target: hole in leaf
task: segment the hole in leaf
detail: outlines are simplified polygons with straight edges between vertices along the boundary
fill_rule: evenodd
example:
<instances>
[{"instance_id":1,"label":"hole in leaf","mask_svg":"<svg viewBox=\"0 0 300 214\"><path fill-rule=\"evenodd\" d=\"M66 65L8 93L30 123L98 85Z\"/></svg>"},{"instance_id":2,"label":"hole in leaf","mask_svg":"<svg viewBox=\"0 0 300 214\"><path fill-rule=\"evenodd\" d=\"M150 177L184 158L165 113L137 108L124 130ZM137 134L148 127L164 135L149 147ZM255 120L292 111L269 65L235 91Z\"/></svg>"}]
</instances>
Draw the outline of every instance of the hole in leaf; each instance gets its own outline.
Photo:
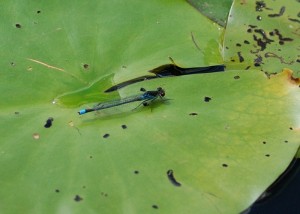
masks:
<instances>
[{"instance_id":1,"label":"hole in leaf","mask_svg":"<svg viewBox=\"0 0 300 214\"><path fill-rule=\"evenodd\" d=\"M40 137L41 136L37 133L34 133L33 136L34 139L38 140Z\"/></svg>"}]
</instances>

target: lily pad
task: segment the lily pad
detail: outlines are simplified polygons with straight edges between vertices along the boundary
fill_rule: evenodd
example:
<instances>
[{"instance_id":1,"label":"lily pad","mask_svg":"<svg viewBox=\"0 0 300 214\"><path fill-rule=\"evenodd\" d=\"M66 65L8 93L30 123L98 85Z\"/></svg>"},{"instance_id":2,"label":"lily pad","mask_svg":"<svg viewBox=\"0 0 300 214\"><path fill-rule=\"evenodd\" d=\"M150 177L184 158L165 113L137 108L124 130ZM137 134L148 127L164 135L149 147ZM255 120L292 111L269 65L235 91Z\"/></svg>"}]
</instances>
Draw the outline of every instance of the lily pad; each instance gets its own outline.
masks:
<instances>
[{"instance_id":1,"label":"lily pad","mask_svg":"<svg viewBox=\"0 0 300 214\"><path fill-rule=\"evenodd\" d=\"M269 78L259 71L232 71L202 75L191 75L145 81L128 86L112 94L102 92L113 84L147 74L148 70L170 63L169 56L181 67L195 67L222 64L219 43L219 36L223 29L209 20L184 1L139 1L129 0L125 2L91 1L32 3L17 1L5 1L0 9L3 22L2 34L1 91L0 135L1 213L151 213L157 210L166 213L196 213L204 210L208 213L236 213L248 208L270 184L284 171L299 147L299 125L297 115L299 96L299 80L292 78L290 69ZM137 94L142 86L149 90L164 87L168 101L158 100L146 107L142 106L134 110L138 103L79 116L76 111L93 103Z\"/></svg>"},{"instance_id":2,"label":"lily pad","mask_svg":"<svg viewBox=\"0 0 300 214\"><path fill-rule=\"evenodd\" d=\"M229 16L224 41L224 58L228 69L258 69L269 74L281 72L283 68L289 68L295 71L293 75L299 77L300 73L299 67L300 63L299 53L300 47L300 21L298 9L300 5L299 1L276 1L267 0L263 1L234 1Z\"/></svg>"}]
</instances>

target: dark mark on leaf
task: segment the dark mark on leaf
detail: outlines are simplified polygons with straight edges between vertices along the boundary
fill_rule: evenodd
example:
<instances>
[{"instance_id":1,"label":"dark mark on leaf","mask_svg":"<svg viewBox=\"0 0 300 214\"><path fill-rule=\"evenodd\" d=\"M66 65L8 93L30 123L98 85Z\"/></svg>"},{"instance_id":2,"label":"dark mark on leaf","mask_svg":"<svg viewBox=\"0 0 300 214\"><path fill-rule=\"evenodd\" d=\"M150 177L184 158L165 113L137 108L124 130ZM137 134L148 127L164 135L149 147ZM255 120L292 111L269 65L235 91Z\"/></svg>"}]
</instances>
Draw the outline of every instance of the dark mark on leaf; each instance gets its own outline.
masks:
<instances>
[{"instance_id":1,"label":"dark mark on leaf","mask_svg":"<svg viewBox=\"0 0 300 214\"><path fill-rule=\"evenodd\" d=\"M140 171L136 170L135 169L134 174L139 174L139 172Z\"/></svg>"},{"instance_id":2,"label":"dark mark on leaf","mask_svg":"<svg viewBox=\"0 0 300 214\"><path fill-rule=\"evenodd\" d=\"M121 126L122 128L123 129L127 129L127 126L125 124Z\"/></svg>"},{"instance_id":3,"label":"dark mark on leaf","mask_svg":"<svg viewBox=\"0 0 300 214\"><path fill-rule=\"evenodd\" d=\"M89 67L89 65L87 64L85 64L83 65L84 69L88 69Z\"/></svg>"},{"instance_id":4,"label":"dark mark on leaf","mask_svg":"<svg viewBox=\"0 0 300 214\"><path fill-rule=\"evenodd\" d=\"M239 47L243 46L239 43L236 43L237 48L238 47Z\"/></svg>"},{"instance_id":5,"label":"dark mark on leaf","mask_svg":"<svg viewBox=\"0 0 300 214\"><path fill-rule=\"evenodd\" d=\"M74 199L76 202L79 202L84 199L78 195L76 195Z\"/></svg>"},{"instance_id":6,"label":"dark mark on leaf","mask_svg":"<svg viewBox=\"0 0 300 214\"><path fill-rule=\"evenodd\" d=\"M262 20L262 17L261 16L257 16L257 20L260 21Z\"/></svg>"},{"instance_id":7,"label":"dark mark on leaf","mask_svg":"<svg viewBox=\"0 0 300 214\"><path fill-rule=\"evenodd\" d=\"M17 23L16 25L15 23L16 28L21 28L22 27L21 24Z\"/></svg>"},{"instance_id":8,"label":"dark mark on leaf","mask_svg":"<svg viewBox=\"0 0 300 214\"><path fill-rule=\"evenodd\" d=\"M293 130L293 127L288 128L291 130Z\"/></svg>"},{"instance_id":9,"label":"dark mark on leaf","mask_svg":"<svg viewBox=\"0 0 300 214\"><path fill-rule=\"evenodd\" d=\"M36 12L39 14L42 12L39 10Z\"/></svg>"},{"instance_id":10,"label":"dark mark on leaf","mask_svg":"<svg viewBox=\"0 0 300 214\"><path fill-rule=\"evenodd\" d=\"M227 167L229 166L226 164L222 164L222 166L226 168Z\"/></svg>"},{"instance_id":11,"label":"dark mark on leaf","mask_svg":"<svg viewBox=\"0 0 300 214\"><path fill-rule=\"evenodd\" d=\"M107 193L101 192L101 195L105 197L109 196L108 195Z\"/></svg>"},{"instance_id":12,"label":"dark mark on leaf","mask_svg":"<svg viewBox=\"0 0 300 214\"><path fill-rule=\"evenodd\" d=\"M256 1L256 5L255 9L257 12L261 12L264 10L262 9L270 10L274 10L272 8L268 8L265 2L263 1Z\"/></svg>"},{"instance_id":13,"label":"dark mark on leaf","mask_svg":"<svg viewBox=\"0 0 300 214\"><path fill-rule=\"evenodd\" d=\"M261 56L259 55L256 56L258 57L254 59L254 66L256 67L260 66L263 62L261 61L263 60Z\"/></svg>"},{"instance_id":14,"label":"dark mark on leaf","mask_svg":"<svg viewBox=\"0 0 300 214\"><path fill-rule=\"evenodd\" d=\"M47 120L45 125L43 126L46 128L50 128L52 125L52 123L54 119L51 117L50 116Z\"/></svg>"},{"instance_id":15,"label":"dark mark on leaf","mask_svg":"<svg viewBox=\"0 0 300 214\"><path fill-rule=\"evenodd\" d=\"M294 61L286 62L283 57L281 57L274 53L268 52L266 53L265 54L266 59L267 58L271 57L279 59L282 64L289 64L290 65L294 63Z\"/></svg>"},{"instance_id":16,"label":"dark mark on leaf","mask_svg":"<svg viewBox=\"0 0 300 214\"><path fill-rule=\"evenodd\" d=\"M299 19L289 18L288 18L290 21L300 23L300 20Z\"/></svg>"},{"instance_id":17,"label":"dark mark on leaf","mask_svg":"<svg viewBox=\"0 0 300 214\"><path fill-rule=\"evenodd\" d=\"M210 97L206 97L208 96L204 97L204 101L207 102L211 101L212 98Z\"/></svg>"},{"instance_id":18,"label":"dark mark on leaf","mask_svg":"<svg viewBox=\"0 0 300 214\"><path fill-rule=\"evenodd\" d=\"M286 140L283 142L288 143L288 141Z\"/></svg>"},{"instance_id":19,"label":"dark mark on leaf","mask_svg":"<svg viewBox=\"0 0 300 214\"><path fill-rule=\"evenodd\" d=\"M270 157L270 154L267 154L264 156L269 157Z\"/></svg>"},{"instance_id":20,"label":"dark mark on leaf","mask_svg":"<svg viewBox=\"0 0 300 214\"><path fill-rule=\"evenodd\" d=\"M234 76L234 80L235 78L236 80L241 78L239 77L241 76L236 75L238 76Z\"/></svg>"},{"instance_id":21,"label":"dark mark on leaf","mask_svg":"<svg viewBox=\"0 0 300 214\"><path fill-rule=\"evenodd\" d=\"M242 57L241 52L237 52L239 58L239 62L243 62L244 60L243 55Z\"/></svg>"},{"instance_id":22,"label":"dark mark on leaf","mask_svg":"<svg viewBox=\"0 0 300 214\"><path fill-rule=\"evenodd\" d=\"M264 141L261 143L265 144L268 142Z\"/></svg>"},{"instance_id":23,"label":"dark mark on leaf","mask_svg":"<svg viewBox=\"0 0 300 214\"><path fill-rule=\"evenodd\" d=\"M248 70L252 67L250 66L248 66L244 69L247 70Z\"/></svg>"},{"instance_id":24,"label":"dark mark on leaf","mask_svg":"<svg viewBox=\"0 0 300 214\"><path fill-rule=\"evenodd\" d=\"M244 40L244 44L249 44L251 43L247 40Z\"/></svg>"},{"instance_id":25,"label":"dark mark on leaf","mask_svg":"<svg viewBox=\"0 0 300 214\"><path fill-rule=\"evenodd\" d=\"M58 193L61 191L58 189L56 189L55 192Z\"/></svg>"},{"instance_id":26,"label":"dark mark on leaf","mask_svg":"<svg viewBox=\"0 0 300 214\"><path fill-rule=\"evenodd\" d=\"M107 133L103 135L103 138L108 138L110 135Z\"/></svg>"},{"instance_id":27,"label":"dark mark on leaf","mask_svg":"<svg viewBox=\"0 0 300 214\"><path fill-rule=\"evenodd\" d=\"M181 186L181 182L180 184L175 178L174 175L173 170L168 170L167 173L168 178L171 183L175 186L180 187Z\"/></svg>"},{"instance_id":28,"label":"dark mark on leaf","mask_svg":"<svg viewBox=\"0 0 300 214\"><path fill-rule=\"evenodd\" d=\"M278 14L270 14L267 16L272 17L279 17L283 15L285 11L285 7L283 6L282 6Z\"/></svg>"},{"instance_id":29,"label":"dark mark on leaf","mask_svg":"<svg viewBox=\"0 0 300 214\"><path fill-rule=\"evenodd\" d=\"M198 115L198 113L193 112L188 115L194 116Z\"/></svg>"},{"instance_id":30,"label":"dark mark on leaf","mask_svg":"<svg viewBox=\"0 0 300 214\"><path fill-rule=\"evenodd\" d=\"M156 205L152 205L152 208L157 209L158 209L158 206Z\"/></svg>"}]
</instances>

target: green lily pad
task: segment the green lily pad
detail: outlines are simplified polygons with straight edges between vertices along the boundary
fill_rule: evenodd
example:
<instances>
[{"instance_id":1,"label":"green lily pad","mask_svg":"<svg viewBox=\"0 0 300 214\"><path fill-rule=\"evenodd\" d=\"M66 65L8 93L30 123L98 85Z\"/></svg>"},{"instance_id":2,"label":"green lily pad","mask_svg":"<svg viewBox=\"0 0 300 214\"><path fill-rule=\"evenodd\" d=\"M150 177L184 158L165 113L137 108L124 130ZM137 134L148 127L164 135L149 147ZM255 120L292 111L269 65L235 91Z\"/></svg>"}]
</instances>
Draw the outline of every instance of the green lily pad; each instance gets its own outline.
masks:
<instances>
[{"instance_id":1,"label":"green lily pad","mask_svg":"<svg viewBox=\"0 0 300 214\"><path fill-rule=\"evenodd\" d=\"M286 168L299 147L299 126L297 114L299 95L298 80L292 78L290 70L268 78L259 71L232 71L203 75L191 75L140 82L124 88L113 94L102 91L114 84L147 74L153 68L170 63L169 56L181 67L194 67L220 64L222 60L218 41L222 28L208 20L187 3L183 1L129 1L123 2L96 1L84 2L61 2L35 3L6 1L0 9L3 21L0 84L1 93L0 134L1 213L150 213L158 211L165 213L198 213L204 210L208 213L237 213L249 207L259 196ZM136 94L142 86L149 91L162 86L166 91L167 101L157 100L149 106L134 109L138 103L79 116L76 112L82 107L88 107L93 103Z\"/></svg>"},{"instance_id":2,"label":"green lily pad","mask_svg":"<svg viewBox=\"0 0 300 214\"><path fill-rule=\"evenodd\" d=\"M210 19L222 26L225 27L226 25L228 13L232 4L233 0L221 0L223 1L215 0L206 1L204 0L188 0L189 3L199 10L202 14L206 16Z\"/></svg>"},{"instance_id":3,"label":"green lily pad","mask_svg":"<svg viewBox=\"0 0 300 214\"><path fill-rule=\"evenodd\" d=\"M299 67L300 63L299 51L300 45L300 31L299 25L300 21L298 9L300 5L299 1L276 1L266 0L264 1L234 1L232 8L229 15L224 41L224 58L228 69L259 69L269 74L281 72L283 68L289 68L294 70L294 75L299 77L300 73Z\"/></svg>"}]
</instances>

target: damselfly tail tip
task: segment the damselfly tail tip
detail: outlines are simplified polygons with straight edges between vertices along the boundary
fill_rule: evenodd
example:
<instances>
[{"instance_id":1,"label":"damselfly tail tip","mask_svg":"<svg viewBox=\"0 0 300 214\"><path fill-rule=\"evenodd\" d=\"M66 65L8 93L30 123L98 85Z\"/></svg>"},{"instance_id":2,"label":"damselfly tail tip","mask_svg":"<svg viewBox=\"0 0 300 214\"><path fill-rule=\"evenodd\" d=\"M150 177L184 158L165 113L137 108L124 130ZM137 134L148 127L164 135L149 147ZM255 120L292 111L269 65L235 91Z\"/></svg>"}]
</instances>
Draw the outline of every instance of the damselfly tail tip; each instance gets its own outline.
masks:
<instances>
[{"instance_id":1,"label":"damselfly tail tip","mask_svg":"<svg viewBox=\"0 0 300 214\"><path fill-rule=\"evenodd\" d=\"M86 113L87 112L86 109L83 109L79 111L78 114L81 115Z\"/></svg>"}]
</instances>

